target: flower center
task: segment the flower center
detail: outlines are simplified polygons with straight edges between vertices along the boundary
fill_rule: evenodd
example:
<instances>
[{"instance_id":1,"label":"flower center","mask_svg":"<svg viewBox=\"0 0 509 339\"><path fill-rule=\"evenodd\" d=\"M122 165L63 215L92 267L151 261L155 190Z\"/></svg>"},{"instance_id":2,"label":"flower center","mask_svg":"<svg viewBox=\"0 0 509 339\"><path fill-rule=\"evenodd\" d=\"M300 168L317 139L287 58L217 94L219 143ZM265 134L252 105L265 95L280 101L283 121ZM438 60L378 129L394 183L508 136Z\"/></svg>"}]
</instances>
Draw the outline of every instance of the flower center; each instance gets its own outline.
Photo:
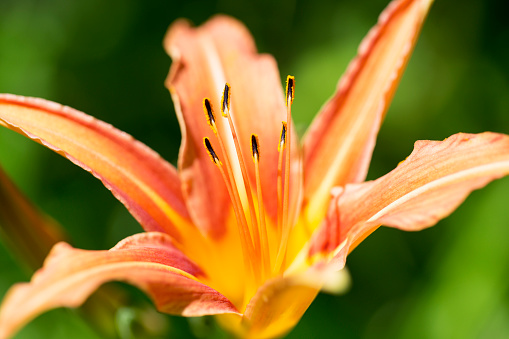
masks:
<instances>
[{"instance_id":1,"label":"flower center","mask_svg":"<svg viewBox=\"0 0 509 339\"><path fill-rule=\"evenodd\" d=\"M291 118L291 107L294 96L294 76L288 76L286 90L287 121L282 121L282 128L278 145L277 196L277 234L275 239L277 248L276 255L271 255L268 236L260 175L260 165L261 157L259 140L257 135L251 134L251 154L253 162L256 181L256 189L252 191L244 156L240 146L231 112L231 86L227 83L224 88L221 103L221 109L222 117L228 121L229 133L233 140L235 152L233 156L227 152L225 138L219 130L211 102L207 97L202 101L207 121L214 134L221 149L224 163L219 159L208 137L204 137L204 145L213 163L218 167L227 189L231 200L237 224L246 272L252 276L258 285L269 278L281 274L285 266L286 253L291 227L288 216L289 216L290 150L289 130ZM248 208L244 209L239 188L245 189ZM231 160L237 160L240 168L241 176L234 171L235 164ZM285 158L285 170L283 179L283 158ZM246 216L248 210L250 223L248 223ZM255 209L255 200L258 204Z\"/></svg>"}]
</instances>

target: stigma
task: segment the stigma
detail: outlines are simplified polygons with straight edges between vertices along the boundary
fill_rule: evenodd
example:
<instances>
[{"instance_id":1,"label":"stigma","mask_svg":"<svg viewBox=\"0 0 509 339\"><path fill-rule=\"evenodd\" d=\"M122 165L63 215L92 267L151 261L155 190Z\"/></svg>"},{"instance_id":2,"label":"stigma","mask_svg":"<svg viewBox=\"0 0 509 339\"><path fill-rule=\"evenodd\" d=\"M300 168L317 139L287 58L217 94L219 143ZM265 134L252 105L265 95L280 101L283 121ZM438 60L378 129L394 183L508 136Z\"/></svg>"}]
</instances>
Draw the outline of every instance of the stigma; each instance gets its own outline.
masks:
<instances>
[{"instance_id":1,"label":"stigma","mask_svg":"<svg viewBox=\"0 0 509 339\"><path fill-rule=\"evenodd\" d=\"M203 99L203 105L206 121L214 134L212 142L208 137L203 138L205 148L211 160L218 169L226 186L234 211L242 253L247 274L251 274L258 285L270 278L284 273L288 241L292 227L288 214L290 173L290 146L291 106L293 102L295 89L295 80L293 76L287 76L285 97L286 109L286 121L282 121L282 126L279 139L277 144L264 146L278 148L277 176L275 180L277 184L277 221L268 224L264 203L260 170L260 163L264 161L261 151L261 145L258 135L252 133L250 140L239 140L237 135L234 117L235 113L231 103L232 91L230 84L226 83L221 97L220 106L221 114L218 121L209 97ZM252 163L248 164L242 151L241 143L249 143L250 147ZM251 187L252 185L248 175L248 166L251 166L251 172L255 174L255 187ZM213 143L219 146L217 153L213 146Z\"/></svg>"}]
</instances>

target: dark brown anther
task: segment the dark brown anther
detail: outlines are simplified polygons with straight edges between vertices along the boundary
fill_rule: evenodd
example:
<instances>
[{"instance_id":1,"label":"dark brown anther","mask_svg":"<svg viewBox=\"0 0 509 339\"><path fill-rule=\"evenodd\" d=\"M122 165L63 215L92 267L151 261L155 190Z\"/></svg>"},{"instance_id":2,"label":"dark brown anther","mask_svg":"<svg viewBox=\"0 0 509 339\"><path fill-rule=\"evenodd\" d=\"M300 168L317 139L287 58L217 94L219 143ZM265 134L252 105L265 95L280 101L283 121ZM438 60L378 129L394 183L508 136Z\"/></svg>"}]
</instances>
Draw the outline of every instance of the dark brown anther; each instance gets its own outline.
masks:
<instances>
[{"instance_id":1,"label":"dark brown anther","mask_svg":"<svg viewBox=\"0 0 509 339\"><path fill-rule=\"evenodd\" d=\"M286 122L282 122L282 128L280 136L280 142L278 145L278 151L280 152L284 149L286 142L287 127L287 123Z\"/></svg>"},{"instance_id":2,"label":"dark brown anther","mask_svg":"<svg viewBox=\"0 0 509 339\"><path fill-rule=\"evenodd\" d=\"M254 134L252 134L251 137L251 144L252 156L254 161L258 161L259 159L260 154L259 151L259 143L258 136Z\"/></svg>"},{"instance_id":3,"label":"dark brown anther","mask_svg":"<svg viewBox=\"0 0 509 339\"><path fill-rule=\"evenodd\" d=\"M231 88L229 84L230 83L226 83L223 92L223 97L222 95L221 105L222 115L226 117L230 109L230 108Z\"/></svg>"},{"instance_id":4,"label":"dark brown anther","mask_svg":"<svg viewBox=\"0 0 509 339\"><path fill-rule=\"evenodd\" d=\"M204 110L206 114L207 120L210 126L215 126L215 115L213 111L212 105L209 99L207 98L205 98L203 102L204 108Z\"/></svg>"},{"instance_id":5,"label":"dark brown anther","mask_svg":"<svg viewBox=\"0 0 509 339\"><path fill-rule=\"evenodd\" d=\"M295 80L294 76L292 76L288 75L287 78L286 91L286 95L287 105L293 103L295 87Z\"/></svg>"},{"instance_id":6,"label":"dark brown anther","mask_svg":"<svg viewBox=\"0 0 509 339\"><path fill-rule=\"evenodd\" d=\"M221 165L221 163L211 144L209 139L206 137L202 140L204 140L204 144L211 159L217 166Z\"/></svg>"}]
</instances>

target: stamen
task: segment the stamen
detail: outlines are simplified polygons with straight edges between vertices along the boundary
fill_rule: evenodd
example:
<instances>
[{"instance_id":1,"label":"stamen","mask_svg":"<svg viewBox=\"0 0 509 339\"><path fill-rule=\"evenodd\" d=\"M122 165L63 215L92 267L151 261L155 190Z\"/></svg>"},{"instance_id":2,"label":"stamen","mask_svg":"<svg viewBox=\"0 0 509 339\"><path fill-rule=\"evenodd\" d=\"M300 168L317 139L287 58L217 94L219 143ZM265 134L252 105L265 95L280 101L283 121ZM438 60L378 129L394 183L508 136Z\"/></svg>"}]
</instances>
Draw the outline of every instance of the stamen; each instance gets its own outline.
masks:
<instances>
[{"instance_id":1,"label":"stamen","mask_svg":"<svg viewBox=\"0 0 509 339\"><path fill-rule=\"evenodd\" d=\"M212 105L209 99L205 98L203 101L204 110L206 117L208 123L215 135L216 133L217 135L217 128L215 119L215 115L212 108Z\"/></svg>"},{"instance_id":2,"label":"stamen","mask_svg":"<svg viewBox=\"0 0 509 339\"><path fill-rule=\"evenodd\" d=\"M289 186L290 168L291 146L291 129L290 131L291 123L291 106L293 102L295 89L295 81L294 77L289 75L287 78L286 93L287 119L287 140L285 164L285 179L284 186L283 207L282 236L275 267L275 272L279 272L286 257L287 246L290 230L288 210L289 200Z\"/></svg>"},{"instance_id":3,"label":"stamen","mask_svg":"<svg viewBox=\"0 0 509 339\"><path fill-rule=\"evenodd\" d=\"M230 112L231 89L229 84L226 82L224 89L221 103L223 116L227 118L229 123L230 129L233 139L240 167L248 201L251 223L252 227L251 231L254 242L254 247L258 258L260 257L260 241L259 230L254 205L250 183L245 164L245 160L239 142L234 124Z\"/></svg>"},{"instance_id":4,"label":"stamen","mask_svg":"<svg viewBox=\"0 0 509 339\"><path fill-rule=\"evenodd\" d=\"M282 179L283 157L283 153L286 143L286 139L287 131L286 133L287 126L287 122L282 122L282 128L280 136L280 141L278 145L278 151L279 153L278 158L277 181L277 197L278 207L277 212L278 210L277 219L277 243L280 243L281 239L282 227L283 203L282 201L283 199L282 195L283 195Z\"/></svg>"},{"instance_id":5,"label":"stamen","mask_svg":"<svg viewBox=\"0 0 509 339\"><path fill-rule=\"evenodd\" d=\"M204 102L204 109L209 125L217 137L222 151L225 157L226 165L228 176L232 191L232 202L242 213L240 214L241 218L239 223L243 228L247 228L247 224L240 199L237 187L228 153L227 153L221 136L218 132L217 127L215 120L215 115L211 104L209 99L205 97ZM248 231L249 237L249 243L252 244L252 240L250 235ZM210 154L209 148L208 148Z\"/></svg>"},{"instance_id":6,"label":"stamen","mask_svg":"<svg viewBox=\"0 0 509 339\"><path fill-rule=\"evenodd\" d=\"M259 163L260 157L258 136L252 133L251 140L251 145L252 155L255 166L256 183L257 189L259 217L260 228L261 246L262 270L266 275L270 274L271 263L267 232L265 218L265 210L264 208L262 192L260 176Z\"/></svg>"},{"instance_id":7,"label":"stamen","mask_svg":"<svg viewBox=\"0 0 509 339\"><path fill-rule=\"evenodd\" d=\"M213 162L219 169L224 182L227 188L233 207L237 222L242 227L238 227L239 236L243 253L245 268L251 270L250 272L256 277L258 276L257 267L253 261L250 261L250 258L253 258L254 252L253 245L250 238L249 233L240 202L239 196L235 194L236 190L227 178L222 166L222 164L212 146L209 139L206 136L203 140L206 149Z\"/></svg>"}]
</instances>

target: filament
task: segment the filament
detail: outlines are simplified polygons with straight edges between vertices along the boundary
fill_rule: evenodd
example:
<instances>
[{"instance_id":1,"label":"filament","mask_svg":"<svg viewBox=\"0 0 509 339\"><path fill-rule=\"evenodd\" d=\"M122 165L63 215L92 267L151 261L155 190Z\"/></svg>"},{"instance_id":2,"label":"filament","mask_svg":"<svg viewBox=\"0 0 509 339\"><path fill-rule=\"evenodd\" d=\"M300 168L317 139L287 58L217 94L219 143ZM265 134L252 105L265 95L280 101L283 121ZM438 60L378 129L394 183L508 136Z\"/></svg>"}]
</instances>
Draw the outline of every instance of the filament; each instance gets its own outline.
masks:
<instances>
[{"instance_id":1,"label":"filament","mask_svg":"<svg viewBox=\"0 0 509 339\"><path fill-rule=\"evenodd\" d=\"M242 221L243 217L243 211L239 208L238 201L235 197L235 190L229 181L223 169L223 166L212 146L209 139L205 136L204 141L205 147L212 161L218 168L226 186L231 199L234 211L238 224L245 226ZM256 278L256 267L252 266L252 262L248 259L253 256L253 251L252 244L249 238L249 232L246 227L240 227L238 229L240 240L241 238L244 262L245 266L251 273L255 273L254 275Z\"/></svg>"},{"instance_id":2,"label":"filament","mask_svg":"<svg viewBox=\"0 0 509 339\"><path fill-rule=\"evenodd\" d=\"M254 205L250 183L245 164L245 160L241 149L234 124L230 113L231 87L227 82L225 85L221 102L222 115L228 119L231 133L234 141L235 149L237 154L248 201L249 210L252 229L251 231L254 242L255 251L259 258L261 254L260 251L260 239L258 223L257 223Z\"/></svg>"},{"instance_id":3,"label":"filament","mask_svg":"<svg viewBox=\"0 0 509 339\"><path fill-rule=\"evenodd\" d=\"M287 118L286 130L287 142L286 148L285 169L283 204L282 231L282 235L274 269L274 272L279 272L285 259L287 246L290 230L288 211L289 199L289 190L290 168L291 146L291 106L293 102L294 96L295 81L293 76L287 76L286 96Z\"/></svg>"},{"instance_id":4,"label":"filament","mask_svg":"<svg viewBox=\"0 0 509 339\"><path fill-rule=\"evenodd\" d=\"M278 206L277 211L277 243L281 243L282 229L283 204L282 200L283 200L282 174L284 149L286 144L286 130L287 126L286 122L282 122L282 127L280 137L280 141L278 145L278 156L277 179L277 202Z\"/></svg>"},{"instance_id":5,"label":"filament","mask_svg":"<svg viewBox=\"0 0 509 339\"><path fill-rule=\"evenodd\" d=\"M266 275L270 274L271 263L267 232L265 218L265 210L263 200L261 184L260 176L259 163L260 159L259 144L258 136L253 134L251 137L251 145L252 155L255 167L256 182L258 202L260 232L261 244L262 266L262 270Z\"/></svg>"}]
</instances>

